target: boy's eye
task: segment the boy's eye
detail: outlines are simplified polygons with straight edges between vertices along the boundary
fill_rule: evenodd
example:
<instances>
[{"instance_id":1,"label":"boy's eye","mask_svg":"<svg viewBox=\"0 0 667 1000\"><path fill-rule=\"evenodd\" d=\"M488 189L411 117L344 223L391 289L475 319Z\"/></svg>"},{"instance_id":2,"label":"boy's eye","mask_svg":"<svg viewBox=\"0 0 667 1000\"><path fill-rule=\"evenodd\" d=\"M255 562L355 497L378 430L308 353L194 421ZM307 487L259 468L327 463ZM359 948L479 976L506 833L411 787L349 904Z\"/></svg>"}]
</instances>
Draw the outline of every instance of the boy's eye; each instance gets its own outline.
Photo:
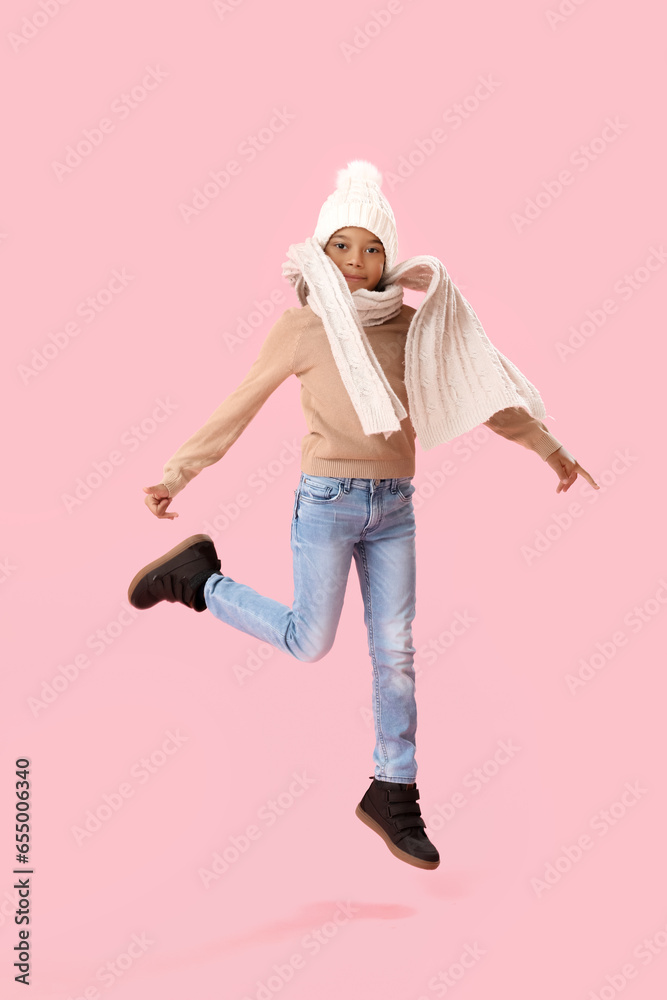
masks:
<instances>
[{"instance_id":1,"label":"boy's eye","mask_svg":"<svg viewBox=\"0 0 667 1000\"><path fill-rule=\"evenodd\" d=\"M334 244L334 248L342 247L346 246L346 244L339 242L338 242ZM379 249L374 247L367 248L371 250L375 253L379 253Z\"/></svg>"}]
</instances>

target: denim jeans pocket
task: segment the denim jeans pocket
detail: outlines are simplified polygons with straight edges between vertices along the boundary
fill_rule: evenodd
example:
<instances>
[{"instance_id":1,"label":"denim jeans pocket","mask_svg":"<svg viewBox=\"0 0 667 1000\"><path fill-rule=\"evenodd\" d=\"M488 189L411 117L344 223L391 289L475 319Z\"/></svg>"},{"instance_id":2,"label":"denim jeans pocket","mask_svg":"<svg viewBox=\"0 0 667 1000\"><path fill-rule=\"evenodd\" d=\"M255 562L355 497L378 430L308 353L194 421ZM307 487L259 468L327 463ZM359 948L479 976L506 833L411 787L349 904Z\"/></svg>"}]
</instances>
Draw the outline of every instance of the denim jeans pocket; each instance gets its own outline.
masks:
<instances>
[{"instance_id":1,"label":"denim jeans pocket","mask_svg":"<svg viewBox=\"0 0 667 1000\"><path fill-rule=\"evenodd\" d=\"M335 501L342 495L343 489L343 484L342 480L330 477L304 476L301 481L299 491L301 499L305 500L312 503L330 503Z\"/></svg>"},{"instance_id":2,"label":"denim jeans pocket","mask_svg":"<svg viewBox=\"0 0 667 1000\"><path fill-rule=\"evenodd\" d=\"M398 480L397 485L397 493L400 499L407 502L410 501L416 489L412 481L412 477L406 477Z\"/></svg>"}]
</instances>

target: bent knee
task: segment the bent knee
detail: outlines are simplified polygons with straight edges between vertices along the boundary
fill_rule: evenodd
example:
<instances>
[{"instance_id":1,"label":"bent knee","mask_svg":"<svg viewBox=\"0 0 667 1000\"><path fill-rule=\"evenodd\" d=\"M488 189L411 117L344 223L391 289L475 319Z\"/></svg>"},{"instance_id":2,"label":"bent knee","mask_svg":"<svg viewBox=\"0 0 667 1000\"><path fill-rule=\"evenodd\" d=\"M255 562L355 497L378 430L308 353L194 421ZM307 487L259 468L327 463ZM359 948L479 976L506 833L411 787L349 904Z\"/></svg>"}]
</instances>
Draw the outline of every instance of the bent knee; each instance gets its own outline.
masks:
<instances>
[{"instance_id":1,"label":"bent knee","mask_svg":"<svg viewBox=\"0 0 667 1000\"><path fill-rule=\"evenodd\" d=\"M316 662L324 658L332 648L333 642L317 646L310 646L305 648L294 650L294 656L302 662Z\"/></svg>"}]
</instances>

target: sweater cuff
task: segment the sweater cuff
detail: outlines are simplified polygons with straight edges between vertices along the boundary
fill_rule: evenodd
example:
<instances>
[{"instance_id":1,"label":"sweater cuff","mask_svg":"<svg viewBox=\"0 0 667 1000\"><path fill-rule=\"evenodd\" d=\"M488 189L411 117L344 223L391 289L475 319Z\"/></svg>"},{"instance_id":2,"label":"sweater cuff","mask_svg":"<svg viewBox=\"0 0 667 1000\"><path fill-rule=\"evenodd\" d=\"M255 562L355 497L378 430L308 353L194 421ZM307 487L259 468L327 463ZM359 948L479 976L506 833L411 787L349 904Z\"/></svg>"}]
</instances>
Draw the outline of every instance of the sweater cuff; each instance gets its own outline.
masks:
<instances>
[{"instance_id":1,"label":"sweater cuff","mask_svg":"<svg viewBox=\"0 0 667 1000\"><path fill-rule=\"evenodd\" d=\"M167 474L160 480L167 488L170 498L174 497L185 487L186 483L180 475Z\"/></svg>"},{"instance_id":2,"label":"sweater cuff","mask_svg":"<svg viewBox=\"0 0 667 1000\"><path fill-rule=\"evenodd\" d=\"M549 456L562 447L562 443L552 434L545 430L537 441L533 444L533 450L545 461Z\"/></svg>"}]
</instances>

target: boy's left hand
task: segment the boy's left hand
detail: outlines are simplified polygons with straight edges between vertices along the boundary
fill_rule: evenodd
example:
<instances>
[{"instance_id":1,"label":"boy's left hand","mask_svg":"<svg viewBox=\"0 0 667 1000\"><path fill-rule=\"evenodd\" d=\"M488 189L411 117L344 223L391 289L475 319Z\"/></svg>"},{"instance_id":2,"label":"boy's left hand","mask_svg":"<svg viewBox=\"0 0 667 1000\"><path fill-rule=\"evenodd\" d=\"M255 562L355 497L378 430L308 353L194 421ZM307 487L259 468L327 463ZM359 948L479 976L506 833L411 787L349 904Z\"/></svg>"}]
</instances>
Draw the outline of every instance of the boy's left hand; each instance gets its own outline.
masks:
<instances>
[{"instance_id":1,"label":"boy's left hand","mask_svg":"<svg viewBox=\"0 0 667 1000\"><path fill-rule=\"evenodd\" d=\"M560 480L555 492L565 492L571 487L580 473L596 490L600 488L589 473L581 467L574 457L562 446L545 460L557 473Z\"/></svg>"}]
</instances>

